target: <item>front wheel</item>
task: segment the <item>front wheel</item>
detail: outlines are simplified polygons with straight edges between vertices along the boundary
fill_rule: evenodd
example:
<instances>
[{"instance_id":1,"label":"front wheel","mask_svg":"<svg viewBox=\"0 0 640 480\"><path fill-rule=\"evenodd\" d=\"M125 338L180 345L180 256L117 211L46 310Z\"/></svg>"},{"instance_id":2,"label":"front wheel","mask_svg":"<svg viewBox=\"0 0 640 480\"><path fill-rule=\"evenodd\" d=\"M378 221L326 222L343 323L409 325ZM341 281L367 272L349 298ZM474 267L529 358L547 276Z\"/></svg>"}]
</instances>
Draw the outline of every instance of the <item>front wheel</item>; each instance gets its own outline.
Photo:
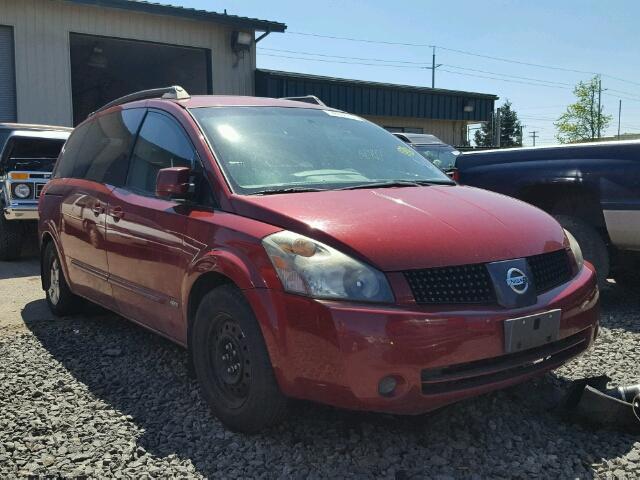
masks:
<instances>
[{"instance_id":1,"label":"front wheel","mask_svg":"<svg viewBox=\"0 0 640 480\"><path fill-rule=\"evenodd\" d=\"M287 401L278 386L260 328L254 314L239 290L230 284L217 288L205 295L198 308L191 334L191 346L194 368L204 396L216 416L231 430L246 433L254 433L277 424L286 416Z\"/></svg>"}]
</instances>

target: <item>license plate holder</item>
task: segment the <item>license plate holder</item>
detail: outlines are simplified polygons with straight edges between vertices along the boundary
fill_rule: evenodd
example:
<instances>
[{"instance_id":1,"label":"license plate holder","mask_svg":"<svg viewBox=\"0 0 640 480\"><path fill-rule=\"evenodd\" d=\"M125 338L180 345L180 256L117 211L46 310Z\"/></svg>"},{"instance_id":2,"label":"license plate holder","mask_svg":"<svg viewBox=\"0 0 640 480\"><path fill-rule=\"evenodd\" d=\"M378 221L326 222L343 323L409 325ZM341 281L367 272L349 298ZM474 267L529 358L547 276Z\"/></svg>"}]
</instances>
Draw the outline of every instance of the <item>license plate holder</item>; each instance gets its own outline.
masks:
<instances>
[{"instance_id":1,"label":"license plate holder","mask_svg":"<svg viewBox=\"0 0 640 480\"><path fill-rule=\"evenodd\" d=\"M536 314L507 320L505 320L504 325L505 353L513 353L541 346L559 340L559 334L561 312L560 308Z\"/></svg>"}]
</instances>

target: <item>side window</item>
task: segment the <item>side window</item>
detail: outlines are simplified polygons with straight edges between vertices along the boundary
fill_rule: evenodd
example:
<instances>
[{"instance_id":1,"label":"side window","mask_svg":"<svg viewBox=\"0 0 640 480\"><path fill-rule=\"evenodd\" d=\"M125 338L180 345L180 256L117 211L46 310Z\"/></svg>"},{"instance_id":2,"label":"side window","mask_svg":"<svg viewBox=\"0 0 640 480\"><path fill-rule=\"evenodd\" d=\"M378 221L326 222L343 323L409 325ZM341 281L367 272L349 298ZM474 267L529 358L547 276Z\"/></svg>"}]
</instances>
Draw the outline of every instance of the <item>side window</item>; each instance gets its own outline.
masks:
<instances>
[{"instance_id":1,"label":"side window","mask_svg":"<svg viewBox=\"0 0 640 480\"><path fill-rule=\"evenodd\" d=\"M68 178L72 177L75 166L76 159L83 143L84 138L90 126L89 124L83 124L74 130L66 142L62 150L59 160L57 161L53 175L54 178Z\"/></svg>"},{"instance_id":2,"label":"side window","mask_svg":"<svg viewBox=\"0 0 640 480\"><path fill-rule=\"evenodd\" d=\"M144 109L129 109L101 116L91 122L82 142L82 146L76 157L73 173L73 177L86 179L116 186L124 185L127 174L129 153L136 133L144 115Z\"/></svg>"},{"instance_id":3,"label":"side window","mask_svg":"<svg viewBox=\"0 0 640 480\"><path fill-rule=\"evenodd\" d=\"M188 138L178 123L166 115L155 112L149 112L140 131L133 153L127 181L127 186L133 190L148 194L154 194L155 190L158 171L165 168L176 167L193 167L196 154Z\"/></svg>"}]
</instances>

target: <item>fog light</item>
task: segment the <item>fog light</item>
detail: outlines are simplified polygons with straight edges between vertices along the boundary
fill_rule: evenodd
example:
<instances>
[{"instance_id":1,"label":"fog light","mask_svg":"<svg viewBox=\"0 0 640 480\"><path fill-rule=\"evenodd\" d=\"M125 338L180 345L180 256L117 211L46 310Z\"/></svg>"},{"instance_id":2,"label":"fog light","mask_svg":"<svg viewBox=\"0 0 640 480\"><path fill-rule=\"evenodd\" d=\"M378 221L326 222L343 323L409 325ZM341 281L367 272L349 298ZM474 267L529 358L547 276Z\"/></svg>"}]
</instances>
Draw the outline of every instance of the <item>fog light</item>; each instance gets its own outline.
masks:
<instances>
[{"instance_id":1,"label":"fog light","mask_svg":"<svg viewBox=\"0 0 640 480\"><path fill-rule=\"evenodd\" d=\"M394 392L397 386L397 380L392 376L388 376L383 378L379 381L378 390L380 395L387 397L393 395Z\"/></svg>"}]
</instances>

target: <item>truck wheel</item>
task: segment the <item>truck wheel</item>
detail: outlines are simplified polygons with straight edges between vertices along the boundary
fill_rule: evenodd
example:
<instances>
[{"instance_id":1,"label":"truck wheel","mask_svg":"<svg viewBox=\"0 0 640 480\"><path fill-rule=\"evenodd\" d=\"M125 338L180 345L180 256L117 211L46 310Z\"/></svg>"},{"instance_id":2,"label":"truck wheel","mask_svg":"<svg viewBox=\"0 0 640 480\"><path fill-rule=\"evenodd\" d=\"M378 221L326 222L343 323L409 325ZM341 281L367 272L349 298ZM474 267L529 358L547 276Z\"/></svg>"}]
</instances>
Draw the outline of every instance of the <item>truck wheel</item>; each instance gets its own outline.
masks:
<instances>
[{"instance_id":1,"label":"truck wheel","mask_svg":"<svg viewBox=\"0 0 640 480\"><path fill-rule=\"evenodd\" d=\"M22 229L19 221L7 221L0 209L0 261L5 261L14 260L20 257L22 242Z\"/></svg>"},{"instance_id":2,"label":"truck wheel","mask_svg":"<svg viewBox=\"0 0 640 480\"><path fill-rule=\"evenodd\" d=\"M608 277L610 269L610 262L609 253L605 243L599 233L590 225L579 218L565 215L555 215L554 218L567 230L575 237L581 248L584 258L591 263L592 263L596 270L598 280L598 284L601 288L606 285L606 280Z\"/></svg>"},{"instance_id":3,"label":"truck wheel","mask_svg":"<svg viewBox=\"0 0 640 480\"><path fill-rule=\"evenodd\" d=\"M191 352L196 375L204 397L219 420L234 432L253 433L280 423L286 415L287 401L278 386L259 325L250 307L239 290L233 285L224 285L213 290L204 297L197 310L191 334Z\"/></svg>"},{"instance_id":4,"label":"truck wheel","mask_svg":"<svg viewBox=\"0 0 640 480\"><path fill-rule=\"evenodd\" d=\"M71 292L66 281L59 257L53 243L49 243L44 249L42 267L43 284L46 294L46 300L49 307L53 314L57 316L63 316L70 315L79 311L83 303L82 299Z\"/></svg>"}]
</instances>

